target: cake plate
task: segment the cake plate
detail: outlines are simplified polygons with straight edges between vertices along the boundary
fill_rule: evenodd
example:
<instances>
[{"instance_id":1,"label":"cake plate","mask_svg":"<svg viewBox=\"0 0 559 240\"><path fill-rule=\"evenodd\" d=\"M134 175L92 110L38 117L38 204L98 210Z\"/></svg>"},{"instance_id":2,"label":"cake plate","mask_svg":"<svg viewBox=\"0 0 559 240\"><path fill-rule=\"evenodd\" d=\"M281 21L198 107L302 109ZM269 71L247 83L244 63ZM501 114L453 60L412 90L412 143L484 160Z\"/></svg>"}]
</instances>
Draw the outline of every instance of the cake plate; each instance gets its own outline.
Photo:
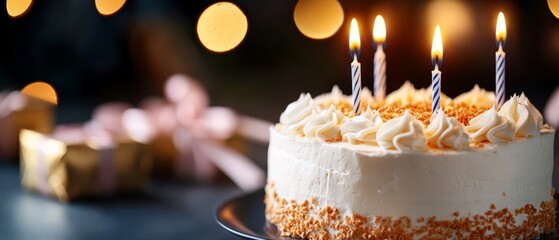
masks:
<instances>
[{"instance_id":1,"label":"cake plate","mask_svg":"<svg viewBox=\"0 0 559 240\"><path fill-rule=\"evenodd\" d=\"M218 224L225 229L233 234L246 239L261 240L269 240L273 239L292 240L297 238L280 237L277 228L265 220L264 189L259 190L254 192L248 193L234 197L223 202L216 208L215 219ZM554 233L540 236L540 239L559 239L559 234L557 231ZM556 200L559 195L555 195ZM556 225L556 230L559 229Z\"/></svg>"}]
</instances>

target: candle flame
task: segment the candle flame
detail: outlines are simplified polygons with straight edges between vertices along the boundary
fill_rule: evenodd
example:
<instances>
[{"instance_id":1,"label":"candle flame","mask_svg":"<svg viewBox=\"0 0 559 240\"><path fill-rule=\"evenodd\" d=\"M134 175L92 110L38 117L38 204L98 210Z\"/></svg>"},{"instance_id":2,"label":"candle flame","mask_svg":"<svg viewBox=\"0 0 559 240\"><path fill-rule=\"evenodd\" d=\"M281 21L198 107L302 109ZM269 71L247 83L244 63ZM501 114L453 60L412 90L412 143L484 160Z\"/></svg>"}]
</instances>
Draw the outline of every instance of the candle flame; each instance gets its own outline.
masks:
<instances>
[{"instance_id":1,"label":"candle flame","mask_svg":"<svg viewBox=\"0 0 559 240\"><path fill-rule=\"evenodd\" d=\"M499 12L496 28L496 37L497 41L501 42L505 42L507 33L506 28L506 24L505 20L504 15L502 12Z\"/></svg>"},{"instance_id":2,"label":"candle flame","mask_svg":"<svg viewBox=\"0 0 559 240\"><path fill-rule=\"evenodd\" d=\"M374 41L378 44L383 44L386 38L386 29L385 22L382 16L380 15L378 15L375 20L374 22L373 33L373 37Z\"/></svg>"},{"instance_id":3,"label":"candle flame","mask_svg":"<svg viewBox=\"0 0 559 240\"><path fill-rule=\"evenodd\" d=\"M359 52L360 50L360 38L359 31L356 19L354 17L351 22L350 30L349 43L350 52L352 56L353 58L354 56L354 54Z\"/></svg>"},{"instance_id":4,"label":"candle flame","mask_svg":"<svg viewBox=\"0 0 559 240\"><path fill-rule=\"evenodd\" d=\"M437 25L435 31L432 44L431 56L433 63L433 64L438 66L442 65L443 49L441 33L439 25Z\"/></svg>"}]
</instances>

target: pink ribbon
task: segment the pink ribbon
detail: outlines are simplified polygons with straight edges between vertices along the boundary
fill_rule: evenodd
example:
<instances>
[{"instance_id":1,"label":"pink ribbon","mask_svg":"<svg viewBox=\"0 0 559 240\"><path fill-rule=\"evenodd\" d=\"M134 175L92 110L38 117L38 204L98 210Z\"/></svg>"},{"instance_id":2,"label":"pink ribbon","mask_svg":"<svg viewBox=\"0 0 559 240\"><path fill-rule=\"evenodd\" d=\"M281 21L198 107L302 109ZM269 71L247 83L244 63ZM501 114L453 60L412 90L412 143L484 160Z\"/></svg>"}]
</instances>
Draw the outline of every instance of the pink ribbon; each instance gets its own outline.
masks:
<instances>
[{"instance_id":1,"label":"pink ribbon","mask_svg":"<svg viewBox=\"0 0 559 240\"><path fill-rule=\"evenodd\" d=\"M98 176L99 176L98 182L100 191L101 194L108 195L112 194L116 188L116 176L114 166L115 165L114 160L114 149L111 147L105 148L99 150L100 157L99 162Z\"/></svg>"},{"instance_id":2,"label":"pink ribbon","mask_svg":"<svg viewBox=\"0 0 559 240\"><path fill-rule=\"evenodd\" d=\"M185 126L181 126L182 130L174 133L173 138L176 146L179 150L181 154L177 169L183 169L182 166L189 165L188 161L191 157L194 167L196 178L206 181L215 174L214 166L221 170L225 174L242 189L246 191L250 191L255 190L263 186L265 179L265 174L263 170L258 167L249 159L240 153L224 145L223 141L232 137L239 129L239 125L240 119L231 109L223 107L211 107L206 109L202 115Z\"/></svg>"},{"instance_id":3,"label":"pink ribbon","mask_svg":"<svg viewBox=\"0 0 559 240\"><path fill-rule=\"evenodd\" d=\"M170 136L179 154L175 167L175 174L179 176L193 176L200 181L211 181L217 173L216 167L224 173L243 190L254 190L263 186L265 181L265 173L249 159L240 153L224 145L223 142L237 134L259 142L268 143L268 133L271 123L261 120L243 116L239 117L233 110L225 107L208 107L208 98L203 88L194 81L183 75L174 75L168 81L165 87L165 94L167 99L151 98L142 104L140 109L129 109L125 110L113 103L113 107L101 107L95 113L92 123L108 129L116 129L105 121L94 121L104 114L104 119L122 119L122 129L133 139L146 143L154 140L155 136L162 135ZM106 116L113 113L114 117Z\"/></svg>"}]
</instances>

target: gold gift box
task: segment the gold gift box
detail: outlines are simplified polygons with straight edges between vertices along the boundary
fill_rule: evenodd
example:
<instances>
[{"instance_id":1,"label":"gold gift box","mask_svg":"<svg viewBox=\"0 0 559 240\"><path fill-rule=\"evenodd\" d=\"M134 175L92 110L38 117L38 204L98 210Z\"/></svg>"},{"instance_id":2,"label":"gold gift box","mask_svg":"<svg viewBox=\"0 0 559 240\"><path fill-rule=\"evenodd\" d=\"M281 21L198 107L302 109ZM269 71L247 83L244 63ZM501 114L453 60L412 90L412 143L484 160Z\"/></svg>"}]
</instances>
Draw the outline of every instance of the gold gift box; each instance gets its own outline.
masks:
<instances>
[{"instance_id":1,"label":"gold gift box","mask_svg":"<svg viewBox=\"0 0 559 240\"><path fill-rule=\"evenodd\" d=\"M52 133L54 124L54 112L55 104L51 103L32 97L25 96L18 92L14 91L5 95L4 98L0 97L0 102L4 105L0 111L5 111L0 114L0 131L2 134L0 137L0 155L1 159L13 159L17 156L18 150L18 134L21 129L28 129L47 134Z\"/></svg>"},{"instance_id":2,"label":"gold gift box","mask_svg":"<svg viewBox=\"0 0 559 240\"><path fill-rule=\"evenodd\" d=\"M152 159L145 145L130 140L117 142L114 147L103 148L87 142L77 143L66 143L51 136L30 130L20 131L22 184L27 189L65 201L83 197L101 196L116 193L137 191L143 188L148 181L152 165Z\"/></svg>"}]
</instances>

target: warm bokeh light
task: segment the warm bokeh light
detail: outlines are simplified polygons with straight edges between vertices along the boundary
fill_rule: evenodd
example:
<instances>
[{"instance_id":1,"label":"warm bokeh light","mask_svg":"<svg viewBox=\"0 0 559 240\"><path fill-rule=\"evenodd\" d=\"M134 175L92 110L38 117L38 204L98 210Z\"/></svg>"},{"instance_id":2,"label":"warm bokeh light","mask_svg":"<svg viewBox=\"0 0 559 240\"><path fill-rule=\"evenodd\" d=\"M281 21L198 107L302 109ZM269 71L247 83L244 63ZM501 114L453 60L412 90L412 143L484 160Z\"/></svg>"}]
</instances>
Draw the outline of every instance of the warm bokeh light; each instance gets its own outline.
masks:
<instances>
[{"instance_id":1,"label":"warm bokeh light","mask_svg":"<svg viewBox=\"0 0 559 240\"><path fill-rule=\"evenodd\" d=\"M373 37L374 41L378 44L383 44L386 38L386 27L385 22L382 16L380 15L378 15L375 20L374 22L373 33Z\"/></svg>"},{"instance_id":2,"label":"warm bokeh light","mask_svg":"<svg viewBox=\"0 0 559 240\"><path fill-rule=\"evenodd\" d=\"M498 16L496 28L496 37L497 41L502 42L503 42L507 39L506 38L507 33L505 20L504 15L501 11Z\"/></svg>"},{"instance_id":3,"label":"warm bokeh light","mask_svg":"<svg viewBox=\"0 0 559 240\"><path fill-rule=\"evenodd\" d=\"M7 13L12 17L18 17L23 15L24 14L29 10L32 3L32 0L6 0L6 5Z\"/></svg>"},{"instance_id":4,"label":"warm bokeh light","mask_svg":"<svg viewBox=\"0 0 559 240\"><path fill-rule=\"evenodd\" d=\"M208 7L201 15L198 21L197 28L198 37L203 45L209 50L217 52L225 52L231 50L241 43L247 33L248 25L247 19L243 12L235 4L228 2L219 2Z\"/></svg>"},{"instance_id":5,"label":"warm bokeh light","mask_svg":"<svg viewBox=\"0 0 559 240\"><path fill-rule=\"evenodd\" d=\"M121 9L124 4L125 4L126 0L95 0L95 4L97 9L100 14L105 15L111 15Z\"/></svg>"},{"instance_id":6,"label":"warm bokeh light","mask_svg":"<svg viewBox=\"0 0 559 240\"><path fill-rule=\"evenodd\" d=\"M324 39L330 37L337 32L343 23L344 17L343 9L338 0L299 0L295 7L294 14L294 20L297 27L301 33L310 38L315 39Z\"/></svg>"},{"instance_id":7,"label":"warm bokeh light","mask_svg":"<svg viewBox=\"0 0 559 240\"><path fill-rule=\"evenodd\" d=\"M47 83L43 82L35 82L28 85L21 90L21 93L28 96L43 100L44 101L54 104L58 103L57 99L57 95L56 92L52 86Z\"/></svg>"},{"instance_id":8,"label":"warm bokeh light","mask_svg":"<svg viewBox=\"0 0 559 240\"><path fill-rule=\"evenodd\" d=\"M426 21L425 26L429 29L435 25L440 25L445 31L445 41L462 41L469 38L475 34L475 14L471 8L472 5L466 1L435 0L428 3L424 17Z\"/></svg>"},{"instance_id":9,"label":"warm bokeh light","mask_svg":"<svg viewBox=\"0 0 559 240\"><path fill-rule=\"evenodd\" d=\"M443 53L443 48L441 32L439 25L437 25L435 31L432 44L431 57L433 62L440 67L441 63L442 63Z\"/></svg>"},{"instance_id":10,"label":"warm bokeh light","mask_svg":"<svg viewBox=\"0 0 559 240\"><path fill-rule=\"evenodd\" d=\"M553 15L557 18L559 18L559 0L547 0L548 5Z\"/></svg>"},{"instance_id":11,"label":"warm bokeh light","mask_svg":"<svg viewBox=\"0 0 559 240\"><path fill-rule=\"evenodd\" d=\"M355 18L353 18L351 22L350 30L349 43L350 52L355 53L359 52L360 48L360 36L358 27L357 22Z\"/></svg>"}]
</instances>

